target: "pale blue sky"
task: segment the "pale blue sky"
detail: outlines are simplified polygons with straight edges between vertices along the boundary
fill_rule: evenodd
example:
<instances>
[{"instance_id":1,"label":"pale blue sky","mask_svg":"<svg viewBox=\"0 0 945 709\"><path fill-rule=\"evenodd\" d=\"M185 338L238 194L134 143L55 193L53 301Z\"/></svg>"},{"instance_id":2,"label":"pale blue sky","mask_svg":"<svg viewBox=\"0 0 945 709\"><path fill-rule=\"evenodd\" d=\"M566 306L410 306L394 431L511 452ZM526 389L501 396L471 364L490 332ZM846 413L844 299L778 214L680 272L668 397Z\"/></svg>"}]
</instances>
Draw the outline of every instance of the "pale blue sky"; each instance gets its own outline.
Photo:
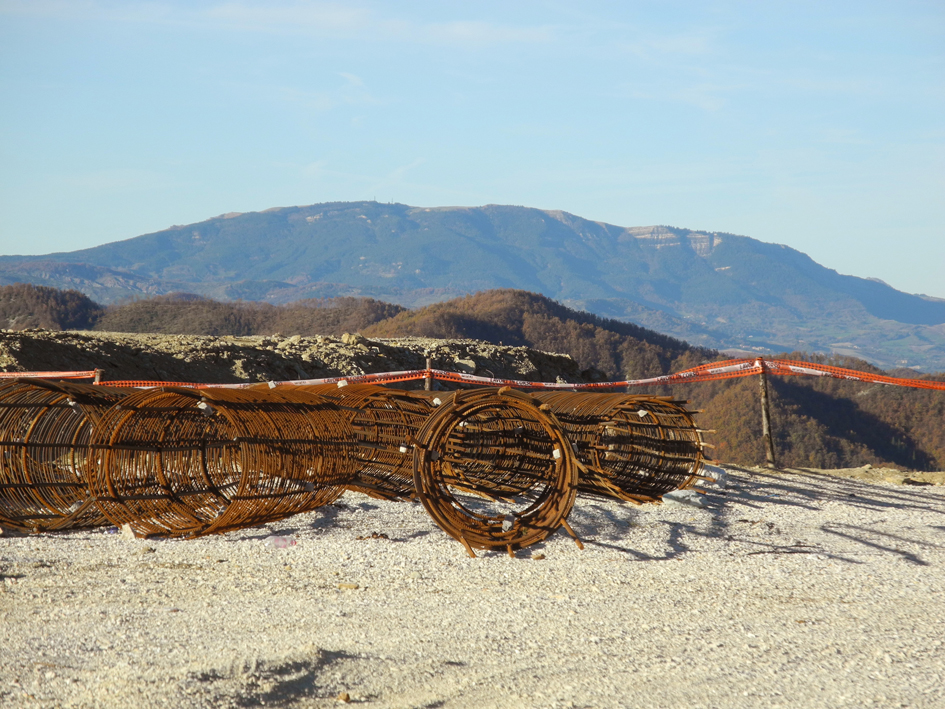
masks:
<instances>
[{"instance_id":1,"label":"pale blue sky","mask_svg":"<svg viewBox=\"0 0 945 709\"><path fill-rule=\"evenodd\" d=\"M558 209L624 226L662 224L736 233L792 246L841 273L880 278L900 289L945 298L945 2L928 2L343 2L132 2L89 0L0 0L0 254L38 254L97 245L229 212L337 200L395 201L419 206L509 204Z\"/></svg>"}]
</instances>

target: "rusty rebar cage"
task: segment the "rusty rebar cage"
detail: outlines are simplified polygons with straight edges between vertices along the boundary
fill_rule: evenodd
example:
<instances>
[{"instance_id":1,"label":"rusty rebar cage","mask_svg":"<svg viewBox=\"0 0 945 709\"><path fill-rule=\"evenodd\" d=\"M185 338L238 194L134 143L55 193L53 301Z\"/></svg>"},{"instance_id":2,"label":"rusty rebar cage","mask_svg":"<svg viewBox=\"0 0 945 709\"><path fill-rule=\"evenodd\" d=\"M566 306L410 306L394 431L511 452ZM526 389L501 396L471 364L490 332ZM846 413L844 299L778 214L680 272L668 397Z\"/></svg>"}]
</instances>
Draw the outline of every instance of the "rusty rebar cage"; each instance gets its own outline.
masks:
<instances>
[{"instance_id":1,"label":"rusty rebar cage","mask_svg":"<svg viewBox=\"0 0 945 709\"><path fill-rule=\"evenodd\" d=\"M89 484L103 513L115 524L129 524L137 535L196 536L262 524L316 508L337 499L348 481L351 432L334 403L311 392L162 388L133 393L106 413L95 429L90 444L95 453L88 469Z\"/></svg>"},{"instance_id":2,"label":"rusty rebar cage","mask_svg":"<svg viewBox=\"0 0 945 709\"><path fill-rule=\"evenodd\" d=\"M419 499L437 524L464 545L472 557L474 549L506 549L509 553L542 540L563 525L571 534L566 520L575 499L578 477L576 461L565 433L553 418L539 408L539 402L525 394L505 388L455 392L443 402L418 433L413 457L415 485Z\"/></svg>"},{"instance_id":3,"label":"rusty rebar cage","mask_svg":"<svg viewBox=\"0 0 945 709\"><path fill-rule=\"evenodd\" d=\"M34 532L98 526L107 522L92 500L86 482L86 463L92 426L113 403L127 395L127 390L72 383L16 379L0 384L0 523L15 529Z\"/></svg>"},{"instance_id":4,"label":"rusty rebar cage","mask_svg":"<svg viewBox=\"0 0 945 709\"><path fill-rule=\"evenodd\" d=\"M335 384L310 386L279 386L277 390L297 389L312 392L332 399L346 418L352 434L352 454L348 461L354 466L348 489L380 499L389 500L411 498L415 496L411 442L435 409L434 397L424 397L421 393L366 384L339 387Z\"/></svg>"},{"instance_id":5,"label":"rusty rebar cage","mask_svg":"<svg viewBox=\"0 0 945 709\"><path fill-rule=\"evenodd\" d=\"M563 392L541 392L534 396L549 406L573 443L582 467L578 493L635 502L650 502L658 500L664 493L693 485L704 463L702 436L689 411L684 408L685 403L662 397L610 394Z\"/></svg>"},{"instance_id":6,"label":"rusty rebar cage","mask_svg":"<svg viewBox=\"0 0 945 709\"><path fill-rule=\"evenodd\" d=\"M693 484L703 464L703 445L699 429L682 402L663 397L561 392L526 394L506 388L437 393L399 390L374 385L260 386L246 389L166 387L134 390L36 380L14 380L0 385L0 524L29 531L113 523L130 525L138 535L196 536L265 523L330 503L347 488L384 499L419 498L435 522L467 548L519 550L544 538L566 523L576 493L640 502L657 500L668 491Z\"/></svg>"}]
</instances>

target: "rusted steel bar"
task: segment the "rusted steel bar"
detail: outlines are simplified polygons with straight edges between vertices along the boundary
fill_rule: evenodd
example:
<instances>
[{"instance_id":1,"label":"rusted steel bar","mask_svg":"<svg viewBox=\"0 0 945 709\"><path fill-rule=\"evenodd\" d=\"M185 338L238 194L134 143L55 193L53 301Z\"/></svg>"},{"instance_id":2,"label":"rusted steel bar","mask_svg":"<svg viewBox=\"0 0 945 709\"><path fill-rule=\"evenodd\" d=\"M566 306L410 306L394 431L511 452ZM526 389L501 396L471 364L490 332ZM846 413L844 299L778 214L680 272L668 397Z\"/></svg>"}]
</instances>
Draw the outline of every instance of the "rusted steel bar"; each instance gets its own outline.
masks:
<instances>
[{"instance_id":1,"label":"rusted steel bar","mask_svg":"<svg viewBox=\"0 0 945 709\"><path fill-rule=\"evenodd\" d=\"M679 402L660 397L568 392L539 392L534 397L548 405L564 428L576 449L581 468L579 494L616 498L633 502L658 500L664 493L693 485L704 463L702 436L690 413Z\"/></svg>"},{"instance_id":2,"label":"rusted steel bar","mask_svg":"<svg viewBox=\"0 0 945 709\"><path fill-rule=\"evenodd\" d=\"M336 402L351 431L352 452L348 461L352 466L348 489L381 499L396 499L413 498L415 493L411 442L436 407L433 396L425 396L419 393L366 384L340 387L333 385L279 386L276 391L299 389L329 398Z\"/></svg>"},{"instance_id":3,"label":"rusted steel bar","mask_svg":"<svg viewBox=\"0 0 945 709\"><path fill-rule=\"evenodd\" d=\"M96 427L90 445L95 452L88 467L89 484L103 513L115 524L129 524L137 535L196 536L258 525L317 508L338 498L348 480L351 432L333 402L310 392L212 389L199 390L169 387L135 392L107 412Z\"/></svg>"},{"instance_id":4,"label":"rusted steel bar","mask_svg":"<svg viewBox=\"0 0 945 709\"><path fill-rule=\"evenodd\" d=\"M433 413L416 436L413 460L415 485L419 499L437 524L464 545L468 553L474 556L473 549L506 549L509 553L542 540L563 525L575 499L578 471L571 445L560 425L531 396L505 388L456 392Z\"/></svg>"},{"instance_id":5,"label":"rusted steel bar","mask_svg":"<svg viewBox=\"0 0 945 709\"><path fill-rule=\"evenodd\" d=\"M515 550L536 542L565 524L576 492L637 502L654 501L667 491L694 483L703 465L701 433L681 403L662 397L546 391L533 396L505 388L444 393L400 391L374 385L262 386L244 389L166 387L140 391L34 380L0 385L0 522L21 529L57 529L103 523L129 524L138 535L196 536L264 523L326 504L347 488L389 500L417 495L435 521L467 548Z\"/></svg>"},{"instance_id":6,"label":"rusted steel bar","mask_svg":"<svg viewBox=\"0 0 945 709\"><path fill-rule=\"evenodd\" d=\"M30 379L0 383L0 523L15 529L34 532L103 525L107 522L92 500L86 482L86 464L92 427L112 404L127 395L127 390L81 384Z\"/></svg>"}]
</instances>

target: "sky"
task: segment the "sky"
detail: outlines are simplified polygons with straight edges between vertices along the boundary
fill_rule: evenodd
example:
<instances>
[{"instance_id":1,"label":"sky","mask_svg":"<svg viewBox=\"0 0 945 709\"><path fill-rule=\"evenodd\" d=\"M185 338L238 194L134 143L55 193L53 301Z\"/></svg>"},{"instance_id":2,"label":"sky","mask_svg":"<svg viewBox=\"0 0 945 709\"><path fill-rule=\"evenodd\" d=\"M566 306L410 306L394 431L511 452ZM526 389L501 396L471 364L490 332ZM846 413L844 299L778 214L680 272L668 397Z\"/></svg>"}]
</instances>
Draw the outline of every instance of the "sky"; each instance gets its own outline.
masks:
<instances>
[{"instance_id":1,"label":"sky","mask_svg":"<svg viewBox=\"0 0 945 709\"><path fill-rule=\"evenodd\" d=\"M883 2L528 2L385 2L0 0L0 254L42 254L88 247L230 213L331 201L375 200L422 206L510 204L557 210L623 226L666 225L738 234L793 247L841 273L881 279L901 290L945 299L945 2Z\"/></svg>"}]
</instances>

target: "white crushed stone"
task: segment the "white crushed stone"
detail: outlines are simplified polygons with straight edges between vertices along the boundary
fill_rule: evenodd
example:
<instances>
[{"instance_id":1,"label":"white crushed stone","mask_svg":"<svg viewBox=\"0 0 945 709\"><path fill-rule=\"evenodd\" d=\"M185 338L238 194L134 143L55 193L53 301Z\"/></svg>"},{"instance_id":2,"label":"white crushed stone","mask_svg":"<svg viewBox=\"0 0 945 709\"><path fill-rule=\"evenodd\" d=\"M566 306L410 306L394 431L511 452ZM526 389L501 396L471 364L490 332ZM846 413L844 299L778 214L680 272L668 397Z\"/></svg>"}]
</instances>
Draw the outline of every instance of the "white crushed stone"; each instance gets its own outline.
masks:
<instances>
[{"instance_id":1,"label":"white crushed stone","mask_svg":"<svg viewBox=\"0 0 945 709\"><path fill-rule=\"evenodd\" d=\"M569 520L587 547L582 552L563 531L509 559L504 553L482 553L475 560L434 525L419 504L380 502L350 493L331 507L259 528L189 541L130 540L104 530L0 538L0 707L338 707L345 692L352 705L371 707L945 707L945 486L913 487L817 475L769 474L729 468L726 489L709 488L704 509L579 500ZM272 534L292 535L298 543L278 550L264 540Z\"/></svg>"}]
</instances>

